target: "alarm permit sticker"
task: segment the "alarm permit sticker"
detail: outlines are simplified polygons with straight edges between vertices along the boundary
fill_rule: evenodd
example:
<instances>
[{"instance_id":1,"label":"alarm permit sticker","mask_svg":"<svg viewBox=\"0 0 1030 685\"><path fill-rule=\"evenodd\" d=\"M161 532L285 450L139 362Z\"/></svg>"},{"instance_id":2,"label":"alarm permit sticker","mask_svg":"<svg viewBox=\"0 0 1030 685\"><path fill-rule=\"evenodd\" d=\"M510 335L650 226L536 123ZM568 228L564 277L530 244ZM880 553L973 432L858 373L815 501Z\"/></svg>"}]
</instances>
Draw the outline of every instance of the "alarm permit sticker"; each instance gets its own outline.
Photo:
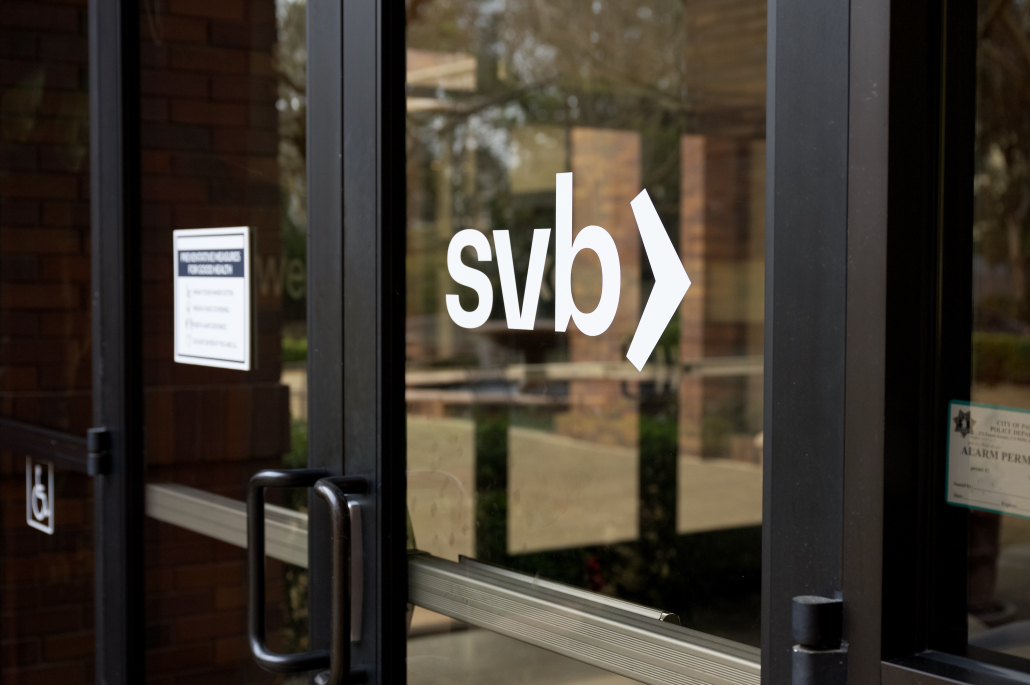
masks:
<instances>
[{"instance_id":1,"label":"alarm permit sticker","mask_svg":"<svg viewBox=\"0 0 1030 685\"><path fill-rule=\"evenodd\" d=\"M1030 518L1030 411L1026 410L962 401L952 401L949 406L948 438L947 503L958 506Z\"/></svg>"}]
</instances>

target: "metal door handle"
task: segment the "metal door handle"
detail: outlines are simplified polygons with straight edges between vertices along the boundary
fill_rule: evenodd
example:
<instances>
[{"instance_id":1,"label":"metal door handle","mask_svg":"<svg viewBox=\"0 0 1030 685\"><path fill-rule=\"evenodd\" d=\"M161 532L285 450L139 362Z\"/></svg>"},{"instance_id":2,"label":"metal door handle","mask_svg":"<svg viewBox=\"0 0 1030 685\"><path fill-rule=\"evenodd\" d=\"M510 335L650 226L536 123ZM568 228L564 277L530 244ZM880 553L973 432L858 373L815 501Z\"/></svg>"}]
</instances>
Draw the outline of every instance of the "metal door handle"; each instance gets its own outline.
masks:
<instances>
[{"instance_id":1,"label":"metal door handle","mask_svg":"<svg viewBox=\"0 0 1030 685\"><path fill-rule=\"evenodd\" d=\"M338 685L364 683L367 677L363 670L350 671L350 643L358 637L352 633L352 565L351 511L347 501L347 494L363 494L367 489L367 482L361 477L334 477L325 469L295 469L291 470L264 470L254 475L249 482L247 496L247 532L249 588L248 639L253 657L259 666L270 672L289 673L322 670L316 677L317 685ZM264 489L268 487L312 487L329 506L332 523L332 549L331 650L317 650L296 654L281 654L270 651L265 642L265 548Z\"/></svg>"},{"instance_id":2,"label":"metal door handle","mask_svg":"<svg viewBox=\"0 0 1030 685\"><path fill-rule=\"evenodd\" d=\"M316 650L295 654L281 654L273 652L267 647L265 640L265 571L264 567L265 549L264 490L268 487L311 487L319 480L331 475L326 469L296 469L292 470L263 470L253 476L248 484L247 501L248 592L248 640L253 657L259 666L268 671L278 673L295 673L330 667L330 655L328 650Z\"/></svg>"},{"instance_id":3,"label":"metal door handle","mask_svg":"<svg viewBox=\"0 0 1030 685\"><path fill-rule=\"evenodd\" d=\"M332 556L333 562L331 612L332 633L330 656L330 669L317 675L315 681L317 685L340 685L365 682L365 671L352 671L350 665L350 644L353 638L351 627L352 622L351 595L351 516L346 494L363 494L366 490L366 481L359 477L325 477L315 483L315 492L329 505L332 522Z\"/></svg>"}]
</instances>

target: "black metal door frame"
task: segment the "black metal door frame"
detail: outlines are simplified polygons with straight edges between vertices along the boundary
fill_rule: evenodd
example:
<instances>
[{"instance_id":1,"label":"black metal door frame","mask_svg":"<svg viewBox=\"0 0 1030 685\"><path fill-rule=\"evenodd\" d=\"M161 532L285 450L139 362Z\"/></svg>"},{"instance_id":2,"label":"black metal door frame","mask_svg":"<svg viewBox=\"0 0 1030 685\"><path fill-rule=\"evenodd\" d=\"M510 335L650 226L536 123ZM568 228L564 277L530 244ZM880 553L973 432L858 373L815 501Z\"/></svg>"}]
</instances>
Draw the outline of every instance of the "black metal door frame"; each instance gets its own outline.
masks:
<instances>
[{"instance_id":1,"label":"black metal door frame","mask_svg":"<svg viewBox=\"0 0 1030 685\"><path fill-rule=\"evenodd\" d=\"M938 616L936 600L965 582L955 574L933 575L928 568L955 561L965 546L933 540L934 529L963 514L932 504L920 480L932 473L933 436L940 402L961 392L961 377L939 378L941 363L962 361L962 306L945 312L941 302L964 304L963 295L939 277L944 268L961 269L970 208L971 139L975 11L969 4L872 0L768 1L765 457L762 623L762 678L777 685L790 682L790 598L804 593L844 596L850 679L859 684L879 681L882 660L957 645L958 616ZM406 580L404 354L404 6L379 0L308 5L309 359L309 465L368 478L372 490L364 499L364 638L353 646L352 663L377 684L404 679ZM111 470L96 480L97 679L111 685L144 680L142 392L138 290L139 176L137 0L89 1L94 383L95 423L111 430ZM318 500L311 501L311 646L328 647L329 531Z\"/></svg>"},{"instance_id":2,"label":"black metal door frame","mask_svg":"<svg viewBox=\"0 0 1030 685\"><path fill-rule=\"evenodd\" d=\"M143 682L145 674L143 543L144 496L142 363L139 282L140 189L138 3L134 0L89 0L89 69L91 193L91 289L93 364L92 373L94 426L107 428L110 435L109 470L94 477L94 533L97 683L120 685Z\"/></svg>"},{"instance_id":3,"label":"black metal door frame","mask_svg":"<svg viewBox=\"0 0 1030 685\"><path fill-rule=\"evenodd\" d=\"M884 0L770 2L768 6L765 395L762 626L762 672L764 682L787 685L792 677L791 601L797 594L844 598L844 639L849 642L848 677L855 683L877 682L879 675L879 595L882 500L883 403L886 356L886 309L889 83L891 51L890 3Z\"/></svg>"},{"instance_id":4,"label":"black metal door frame","mask_svg":"<svg viewBox=\"0 0 1030 685\"><path fill-rule=\"evenodd\" d=\"M308 4L309 250L309 465L368 478L371 493L362 497L364 550L363 640L353 645L352 664L365 670L371 683L396 682L404 675L406 580L404 500L403 305L404 231L383 231L383 225L403 225L403 167L403 14L387 14L376 0ZM110 470L95 480L95 519L97 682L127 685L145 680L143 525L144 515L143 410L140 303L138 299L140 195L138 0L89 0L93 353L94 423L111 431ZM330 531L323 501L312 497L310 538L311 640L314 648L329 647ZM400 153L399 165L387 161ZM382 49L388 39L395 51Z\"/></svg>"},{"instance_id":5,"label":"black metal door frame","mask_svg":"<svg viewBox=\"0 0 1030 685\"><path fill-rule=\"evenodd\" d=\"M968 397L973 129L975 94L976 3L874 0L770 2L768 44L765 456L762 657L763 681L780 685L791 683L791 598L804 593L843 597L848 680L855 683L898 682L900 670L882 660L906 658L929 649L965 652L965 512L945 505L940 443L947 400ZM969 682L974 661L948 677Z\"/></svg>"},{"instance_id":6,"label":"black metal door frame","mask_svg":"<svg viewBox=\"0 0 1030 685\"><path fill-rule=\"evenodd\" d=\"M403 5L372 0L355 0L344 3L308 3L308 16L309 322L309 464L368 479L370 494L357 498L362 506L365 544L362 640L352 646L352 665L367 671L370 683L402 682L405 676L407 578L405 509L404 302L404 92ZM321 523L311 529L311 624L313 647L328 647L329 546L327 524ZM321 502L312 502L313 522L329 520L316 512Z\"/></svg>"}]
</instances>

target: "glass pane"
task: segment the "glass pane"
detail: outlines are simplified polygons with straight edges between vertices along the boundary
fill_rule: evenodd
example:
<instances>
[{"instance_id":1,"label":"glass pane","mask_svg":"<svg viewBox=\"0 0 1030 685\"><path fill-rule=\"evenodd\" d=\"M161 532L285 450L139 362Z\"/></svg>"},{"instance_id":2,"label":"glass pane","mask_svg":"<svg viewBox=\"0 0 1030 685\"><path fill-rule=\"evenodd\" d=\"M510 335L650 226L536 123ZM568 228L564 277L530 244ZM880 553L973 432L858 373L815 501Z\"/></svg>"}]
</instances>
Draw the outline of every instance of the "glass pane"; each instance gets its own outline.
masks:
<instances>
[{"instance_id":1,"label":"glass pane","mask_svg":"<svg viewBox=\"0 0 1030 685\"><path fill-rule=\"evenodd\" d=\"M87 25L85 4L31 0L4 3L0 45L3 67L0 79L0 421L7 428L39 426L82 439L92 423L91 384L89 151ZM92 483L88 476L56 467L50 490L44 462L27 467L26 453L7 444L0 448L0 671L5 682L92 683L94 667ZM35 512L26 508L26 469L35 488L35 465L42 466ZM29 526L29 519L50 530L52 535Z\"/></svg>"},{"instance_id":2,"label":"glass pane","mask_svg":"<svg viewBox=\"0 0 1030 685\"><path fill-rule=\"evenodd\" d=\"M140 3L143 231L142 241L148 519L146 528L147 678L166 683L224 682L283 682L283 677L261 671L251 657L246 637L247 581L243 503L248 479L260 469L303 467L306 463L306 396L305 3L297 0L212 1L199 3ZM250 371L174 362L178 348L173 323L179 315L196 344L218 344L235 301L224 292L243 293L232 278L193 276L173 264L173 230L249 227L253 349ZM277 652L303 651L307 648L306 531L306 491L269 491L267 501L275 507L268 513L298 541L287 555L269 539L266 582L268 643Z\"/></svg>"},{"instance_id":3,"label":"glass pane","mask_svg":"<svg viewBox=\"0 0 1030 685\"><path fill-rule=\"evenodd\" d=\"M407 505L417 549L445 559L471 557L677 614L684 626L758 646L760 610L764 233L765 2L754 0L727 3L522 1L426 0L409 4L407 19ZM452 620L417 607L412 618L409 654L426 653L429 638L456 674L496 663L504 650L462 650L445 642L477 640L457 631ZM675 290L681 264L691 282L684 298ZM657 227L645 243L640 232Z\"/></svg>"},{"instance_id":4,"label":"glass pane","mask_svg":"<svg viewBox=\"0 0 1030 685\"><path fill-rule=\"evenodd\" d=\"M1030 101L1024 85L1030 75L1030 58L1025 50L1030 34L1030 8L1021 2L981 0L978 54L973 243L972 409L953 407L981 424L960 435L965 426L953 423L952 439L977 449L984 434L1000 421L1020 422L1030 408L1030 377L1025 373L1030 352L1030 314L1027 285L1028 207L1030 200L1030 179L1027 175L1027 161L1030 156L1030 134L1026 117ZM980 489L968 491L970 504L983 509L969 512L967 599L970 643L1022 656L1030 656L1030 582L1027 575L1030 546L1030 522L1021 516L998 513L1008 506ZM994 470L995 490L1019 494L1020 486L1005 465L977 456L968 457L972 471ZM1017 443L1006 440L1005 449Z\"/></svg>"}]
</instances>

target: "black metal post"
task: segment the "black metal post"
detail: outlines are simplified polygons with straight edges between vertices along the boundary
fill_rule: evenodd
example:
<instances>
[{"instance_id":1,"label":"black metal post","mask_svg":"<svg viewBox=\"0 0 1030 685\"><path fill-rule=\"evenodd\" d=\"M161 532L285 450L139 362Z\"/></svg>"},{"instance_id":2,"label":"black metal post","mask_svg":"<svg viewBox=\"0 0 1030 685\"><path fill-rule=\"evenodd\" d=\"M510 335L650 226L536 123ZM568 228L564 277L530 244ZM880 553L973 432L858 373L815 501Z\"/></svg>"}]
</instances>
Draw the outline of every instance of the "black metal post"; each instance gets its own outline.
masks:
<instances>
[{"instance_id":1,"label":"black metal post","mask_svg":"<svg viewBox=\"0 0 1030 685\"><path fill-rule=\"evenodd\" d=\"M307 5L307 120L308 215L309 219L307 261L308 273L308 466L322 468L337 476L343 472L344 439L343 374L343 283L342 114L342 2L314 2ZM309 638L312 649L330 649L331 532L327 504L311 491L309 497Z\"/></svg>"},{"instance_id":2,"label":"black metal post","mask_svg":"<svg viewBox=\"0 0 1030 685\"><path fill-rule=\"evenodd\" d=\"M849 2L817 0L768 1L766 242L762 611L762 681L767 684L784 685L791 682L791 601L797 595L832 596L841 589L844 470L844 434L846 363L848 222Z\"/></svg>"},{"instance_id":3,"label":"black metal post","mask_svg":"<svg viewBox=\"0 0 1030 685\"><path fill-rule=\"evenodd\" d=\"M143 544L144 484L143 414L139 269L140 194L139 187L139 134L138 3L134 0L89 0L90 144L91 178L93 397L94 424L110 430L110 471L94 478L94 524L97 681L106 685L126 685L143 682L145 675Z\"/></svg>"},{"instance_id":4,"label":"black metal post","mask_svg":"<svg viewBox=\"0 0 1030 685\"><path fill-rule=\"evenodd\" d=\"M889 154L888 136L891 99L890 61L898 56L891 46L890 14L892 5L888 0L850 0L848 163L847 298L844 440L842 587L847 619L845 636L851 647L844 662L824 653L815 658L824 665L845 663L848 679L855 683L878 682L880 675L883 495L886 367L889 348L886 337L888 296L887 274ZM795 679L799 678L798 665L799 650L795 650Z\"/></svg>"}]
</instances>

